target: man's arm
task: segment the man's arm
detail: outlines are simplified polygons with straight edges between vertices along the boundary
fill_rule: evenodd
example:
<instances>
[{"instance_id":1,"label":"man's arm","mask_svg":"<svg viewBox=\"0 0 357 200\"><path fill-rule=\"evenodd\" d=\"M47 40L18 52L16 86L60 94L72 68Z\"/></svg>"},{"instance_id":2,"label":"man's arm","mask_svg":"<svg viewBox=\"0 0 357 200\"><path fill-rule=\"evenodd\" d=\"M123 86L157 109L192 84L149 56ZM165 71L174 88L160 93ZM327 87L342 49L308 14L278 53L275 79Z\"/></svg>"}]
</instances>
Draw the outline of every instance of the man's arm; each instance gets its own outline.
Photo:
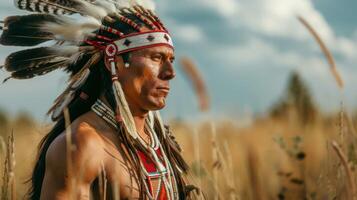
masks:
<instances>
[{"instance_id":1,"label":"man's arm","mask_svg":"<svg viewBox=\"0 0 357 200\"><path fill-rule=\"evenodd\" d=\"M67 155L66 147L67 149L66 135L62 134L55 139L48 149L46 156L46 169L41 191L41 200L45 200L50 199L55 200L73 199L90 199L90 185L97 177L101 168L103 148L102 140L100 137L92 127L86 123L81 122L76 129L72 129L72 143L75 147L72 151L71 155L72 159L70 166L71 172L68 171L67 158L66 153Z\"/></svg>"}]
</instances>

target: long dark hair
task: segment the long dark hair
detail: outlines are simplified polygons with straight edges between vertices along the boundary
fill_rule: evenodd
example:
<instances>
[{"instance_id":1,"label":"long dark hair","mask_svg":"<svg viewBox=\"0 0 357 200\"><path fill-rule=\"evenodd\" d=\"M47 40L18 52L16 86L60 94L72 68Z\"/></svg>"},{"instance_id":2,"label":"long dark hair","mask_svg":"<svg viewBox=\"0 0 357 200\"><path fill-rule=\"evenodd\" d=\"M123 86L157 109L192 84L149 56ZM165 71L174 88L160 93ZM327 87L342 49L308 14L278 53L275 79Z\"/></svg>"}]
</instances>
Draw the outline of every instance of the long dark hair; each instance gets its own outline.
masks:
<instances>
[{"instance_id":1,"label":"long dark hair","mask_svg":"<svg viewBox=\"0 0 357 200\"><path fill-rule=\"evenodd\" d=\"M116 106L112 88L112 84L110 74L105 68L104 59L100 59L99 62L90 67L90 74L87 80L82 87L77 90L74 99L68 106L71 121L73 121L85 113L89 111L91 107L101 94L105 94L106 98L113 110ZM41 141L39 145L38 155L36 163L34 167L32 175L30 179L31 185L28 196L32 200L36 200L40 199L42 184L44 177L46 168L45 164L47 151L52 142L65 130L65 125L64 118L60 117L57 121L52 129ZM184 161L176 144L171 137L163 137L164 133L158 131L158 135L161 143L168 158L173 167L174 174L177 181L180 199L185 199L185 183L182 177L182 175L177 168L179 168L185 172L189 169ZM131 154L129 155L125 155L127 160L129 160L136 172L136 177L141 177L140 161L135 151L138 147L132 139L127 137L123 132L124 130L119 123L118 135L119 139ZM119 21L114 24L107 24L103 20L103 24L110 26L122 31L126 34L136 32L132 27ZM77 62L72 66L68 70L74 74L80 70L88 61L93 55L84 55L78 62ZM134 15L128 13L127 17L134 21L142 26L146 26L146 24L140 19ZM140 189L140 195L142 199L145 195L144 183L141 178L137 178ZM124 63L129 58L128 54L123 54ZM88 98L84 99L80 97L80 93L85 93ZM107 33L107 37L114 38L115 36ZM156 126L156 130L160 130L157 124Z\"/></svg>"}]
</instances>

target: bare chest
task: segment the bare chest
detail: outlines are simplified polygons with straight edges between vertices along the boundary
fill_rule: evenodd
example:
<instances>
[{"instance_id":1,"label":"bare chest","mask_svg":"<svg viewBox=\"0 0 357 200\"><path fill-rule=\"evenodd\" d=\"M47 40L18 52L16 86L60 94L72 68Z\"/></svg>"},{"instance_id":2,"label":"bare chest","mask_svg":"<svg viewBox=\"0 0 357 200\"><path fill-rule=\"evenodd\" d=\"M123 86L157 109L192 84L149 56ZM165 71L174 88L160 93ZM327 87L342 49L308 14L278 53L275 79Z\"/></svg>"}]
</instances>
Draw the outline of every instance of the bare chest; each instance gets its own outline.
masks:
<instances>
[{"instance_id":1,"label":"bare chest","mask_svg":"<svg viewBox=\"0 0 357 200\"><path fill-rule=\"evenodd\" d=\"M105 196L108 199L139 199L141 191L142 192L151 194L154 199L166 199L169 194L166 189L167 183L175 181L169 175L167 171L161 174L161 177L165 176L166 179L160 178L160 174L148 157L146 157L139 153L138 156L141 162L139 168L132 167L133 163L122 154L126 153L119 150L109 148L105 150L105 164L103 167L101 174L92 185L92 192L94 199L101 199ZM144 168L146 180L144 180L145 184L143 184L141 188L139 187L137 173L143 166Z\"/></svg>"}]
</instances>

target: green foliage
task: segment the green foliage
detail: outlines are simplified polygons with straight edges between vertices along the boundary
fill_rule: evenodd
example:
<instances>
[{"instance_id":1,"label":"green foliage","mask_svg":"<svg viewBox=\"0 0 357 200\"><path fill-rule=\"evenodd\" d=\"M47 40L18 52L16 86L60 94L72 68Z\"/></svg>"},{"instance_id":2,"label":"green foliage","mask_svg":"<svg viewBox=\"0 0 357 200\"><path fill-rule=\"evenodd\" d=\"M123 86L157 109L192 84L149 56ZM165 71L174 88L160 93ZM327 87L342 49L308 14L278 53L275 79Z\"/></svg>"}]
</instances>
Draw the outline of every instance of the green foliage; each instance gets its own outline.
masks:
<instances>
[{"instance_id":1,"label":"green foliage","mask_svg":"<svg viewBox=\"0 0 357 200\"><path fill-rule=\"evenodd\" d=\"M301 78L297 72L293 72L290 76L287 87L282 99L277 103L273 107L270 112L271 116L276 117L283 117L287 115L289 111L294 110L297 114L298 120L304 124L310 123L315 121L316 117L318 111L314 103L309 90L307 86Z\"/></svg>"}]
</instances>

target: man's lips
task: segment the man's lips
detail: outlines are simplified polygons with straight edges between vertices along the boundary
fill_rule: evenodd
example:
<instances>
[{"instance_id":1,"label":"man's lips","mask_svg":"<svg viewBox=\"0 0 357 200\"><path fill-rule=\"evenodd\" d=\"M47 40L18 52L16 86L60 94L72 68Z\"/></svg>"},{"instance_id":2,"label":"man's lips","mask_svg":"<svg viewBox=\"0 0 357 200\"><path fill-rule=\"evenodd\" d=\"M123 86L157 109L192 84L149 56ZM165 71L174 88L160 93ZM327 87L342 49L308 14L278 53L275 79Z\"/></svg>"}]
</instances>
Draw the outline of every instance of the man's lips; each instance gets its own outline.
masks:
<instances>
[{"instance_id":1,"label":"man's lips","mask_svg":"<svg viewBox=\"0 0 357 200\"><path fill-rule=\"evenodd\" d=\"M157 91L158 90L163 93L168 94L170 90L170 88L165 86L159 86L161 87L157 87Z\"/></svg>"}]
</instances>

